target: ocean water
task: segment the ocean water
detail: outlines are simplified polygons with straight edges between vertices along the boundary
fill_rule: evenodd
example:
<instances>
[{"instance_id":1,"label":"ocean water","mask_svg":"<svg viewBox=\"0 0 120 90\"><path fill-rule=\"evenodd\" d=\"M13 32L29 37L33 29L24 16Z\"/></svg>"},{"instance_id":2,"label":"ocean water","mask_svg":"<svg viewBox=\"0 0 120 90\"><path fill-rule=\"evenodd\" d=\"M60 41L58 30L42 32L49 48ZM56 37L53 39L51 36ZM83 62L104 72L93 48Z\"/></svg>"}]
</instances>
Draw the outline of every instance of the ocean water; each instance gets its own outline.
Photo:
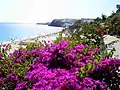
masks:
<instances>
[{"instance_id":1,"label":"ocean water","mask_svg":"<svg viewBox=\"0 0 120 90\"><path fill-rule=\"evenodd\" d=\"M31 24L22 24L8 23L0 23L0 42L4 42L12 40L21 39L26 38L32 36L37 36L41 34L44 34L57 32L62 30L62 28L60 27L53 27L45 25L41 25Z\"/></svg>"}]
</instances>

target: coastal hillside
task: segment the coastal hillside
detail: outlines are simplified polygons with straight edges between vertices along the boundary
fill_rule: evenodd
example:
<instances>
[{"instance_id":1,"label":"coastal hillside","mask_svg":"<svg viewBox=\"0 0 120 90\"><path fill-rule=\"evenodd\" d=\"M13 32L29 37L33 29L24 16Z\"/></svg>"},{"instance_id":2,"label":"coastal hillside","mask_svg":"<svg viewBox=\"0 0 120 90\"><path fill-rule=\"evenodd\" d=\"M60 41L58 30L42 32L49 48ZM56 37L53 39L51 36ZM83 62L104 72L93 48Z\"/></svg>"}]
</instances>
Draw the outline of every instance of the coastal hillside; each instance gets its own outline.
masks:
<instances>
[{"instance_id":1,"label":"coastal hillside","mask_svg":"<svg viewBox=\"0 0 120 90\"><path fill-rule=\"evenodd\" d=\"M82 18L80 19L54 19L51 23L47 24L50 26L63 27L68 27L74 25L75 23L76 22L80 20L82 22L88 22L89 23L94 21L94 19L88 18Z\"/></svg>"},{"instance_id":2,"label":"coastal hillside","mask_svg":"<svg viewBox=\"0 0 120 90\"><path fill-rule=\"evenodd\" d=\"M51 26L63 27L67 27L72 25L78 20L76 19L55 19L48 25Z\"/></svg>"}]
</instances>

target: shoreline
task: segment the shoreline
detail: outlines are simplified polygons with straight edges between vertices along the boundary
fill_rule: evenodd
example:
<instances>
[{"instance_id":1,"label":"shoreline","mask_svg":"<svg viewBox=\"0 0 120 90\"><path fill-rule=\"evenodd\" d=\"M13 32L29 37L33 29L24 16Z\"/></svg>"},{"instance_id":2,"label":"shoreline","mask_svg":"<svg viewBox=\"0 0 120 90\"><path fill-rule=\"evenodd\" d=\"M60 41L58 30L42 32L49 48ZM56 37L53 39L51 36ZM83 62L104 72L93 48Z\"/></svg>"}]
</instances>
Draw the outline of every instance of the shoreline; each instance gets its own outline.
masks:
<instances>
[{"instance_id":1,"label":"shoreline","mask_svg":"<svg viewBox=\"0 0 120 90\"><path fill-rule=\"evenodd\" d=\"M13 43L26 42L39 39L40 41L43 40L47 40L51 39L49 40L55 40L57 37L60 31L59 32L51 33L46 33L48 34L44 33L38 35L25 37L25 38L16 39L12 41L13 40L9 41L1 42L1 44L9 44ZM53 37L53 39L52 39L49 37ZM50 39L48 39L45 38L49 38Z\"/></svg>"},{"instance_id":2,"label":"shoreline","mask_svg":"<svg viewBox=\"0 0 120 90\"><path fill-rule=\"evenodd\" d=\"M45 34L40 34L35 36L31 36L20 39L18 39L11 41L1 42L1 46L3 44L10 44L11 46L11 48L9 52L7 53L12 53L16 50L21 46L24 48L25 48L27 44L31 42L36 42L34 41L39 40L41 42L45 41L43 40L47 41L51 41L56 40L56 39L59 35L59 32L61 31L53 33L46 33L48 34L43 33Z\"/></svg>"}]
</instances>

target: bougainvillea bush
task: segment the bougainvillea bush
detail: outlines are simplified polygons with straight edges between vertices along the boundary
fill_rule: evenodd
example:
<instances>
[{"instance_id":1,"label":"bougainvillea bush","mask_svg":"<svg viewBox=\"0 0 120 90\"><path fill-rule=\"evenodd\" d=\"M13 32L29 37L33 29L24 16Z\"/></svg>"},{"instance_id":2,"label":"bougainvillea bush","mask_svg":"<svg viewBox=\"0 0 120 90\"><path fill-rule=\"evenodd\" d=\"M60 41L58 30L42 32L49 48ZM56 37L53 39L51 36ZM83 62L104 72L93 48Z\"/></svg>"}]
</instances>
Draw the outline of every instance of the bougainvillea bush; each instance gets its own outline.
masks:
<instances>
[{"instance_id":1,"label":"bougainvillea bush","mask_svg":"<svg viewBox=\"0 0 120 90\"><path fill-rule=\"evenodd\" d=\"M120 60L118 59L109 59L105 57L101 57L99 48L90 48L87 44L83 44L77 43L73 45L71 45L70 41L62 41L57 44L51 43L49 43L44 46L36 47L32 49L27 49L27 48L16 50L12 53L8 54L7 50L9 50L9 45L7 45L1 46L0 51L0 89L3 90L105 90L109 89L112 90L116 89L120 89L119 84L120 86Z\"/></svg>"}]
</instances>

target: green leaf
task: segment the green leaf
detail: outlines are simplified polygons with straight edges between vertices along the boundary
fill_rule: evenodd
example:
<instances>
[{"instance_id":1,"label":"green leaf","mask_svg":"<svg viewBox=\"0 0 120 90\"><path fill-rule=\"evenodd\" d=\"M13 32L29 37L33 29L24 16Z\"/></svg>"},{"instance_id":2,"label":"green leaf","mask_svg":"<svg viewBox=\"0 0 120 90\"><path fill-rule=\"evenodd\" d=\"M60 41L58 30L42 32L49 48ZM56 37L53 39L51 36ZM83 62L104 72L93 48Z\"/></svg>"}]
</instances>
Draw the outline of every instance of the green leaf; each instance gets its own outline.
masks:
<instances>
[{"instance_id":1,"label":"green leaf","mask_svg":"<svg viewBox=\"0 0 120 90\"><path fill-rule=\"evenodd\" d=\"M96 57L97 61L100 61L101 57L102 56L98 55Z\"/></svg>"},{"instance_id":2,"label":"green leaf","mask_svg":"<svg viewBox=\"0 0 120 90\"><path fill-rule=\"evenodd\" d=\"M86 67L85 66L80 69L81 70L80 75L81 78L85 76L86 76Z\"/></svg>"},{"instance_id":3,"label":"green leaf","mask_svg":"<svg viewBox=\"0 0 120 90\"><path fill-rule=\"evenodd\" d=\"M88 71L89 70L93 69L93 63L89 63L91 64L87 64Z\"/></svg>"},{"instance_id":4,"label":"green leaf","mask_svg":"<svg viewBox=\"0 0 120 90\"><path fill-rule=\"evenodd\" d=\"M86 71L85 67L82 67L81 70L82 73L85 73L85 69Z\"/></svg>"}]
</instances>

